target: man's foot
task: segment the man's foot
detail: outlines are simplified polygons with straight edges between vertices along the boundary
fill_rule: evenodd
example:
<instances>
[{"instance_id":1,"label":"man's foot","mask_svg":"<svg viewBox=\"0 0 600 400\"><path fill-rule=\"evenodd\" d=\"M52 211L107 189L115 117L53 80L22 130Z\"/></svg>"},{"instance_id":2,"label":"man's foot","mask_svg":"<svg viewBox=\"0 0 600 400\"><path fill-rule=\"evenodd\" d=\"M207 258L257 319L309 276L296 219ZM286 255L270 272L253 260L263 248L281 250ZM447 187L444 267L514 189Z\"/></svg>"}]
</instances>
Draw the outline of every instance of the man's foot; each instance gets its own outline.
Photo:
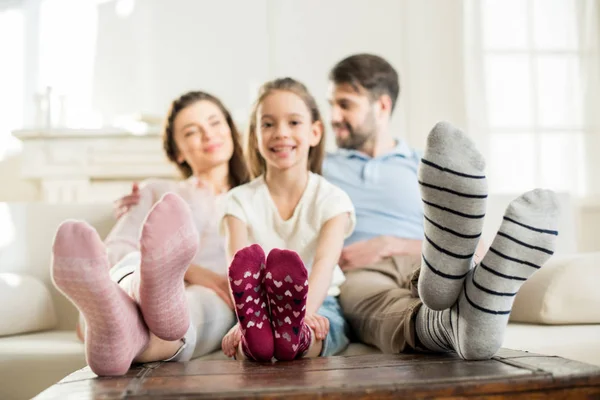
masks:
<instances>
[{"instance_id":1,"label":"man's foot","mask_svg":"<svg viewBox=\"0 0 600 400\"><path fill-rule=\"evenodd\" d=\"M468 275L458 301L450 310L434 311L423 305L418 313L416 321L417 336L423 345L434 351L444 351L455 350L463 359L487 359L493 356L502 345L504 333L515 296L522 285L533 273L543 266L553 253L557 236L558 204L555 193L545 190L533 190L512 201L508 207L502 223L489 251L480 263Z\"/></svg>"},{"instance_id":2,"label":"man's foot","mask_svg":"<svg viewBox=\"0 0 600 400\"><path fill-rule=\"evenodd\" d=\"M487 189L487 181L484 174L485 160L475 147L474 143L462 132L447 123L438 123L429 134L425 151L419 170L419 180L424 208L424 219L425 237L422 250L422 264L418 286L420 298L430 309L441 310L451 307L455 303L462 288L463 282L472 265L472 261L481 233L486 209Z\"/></svg>"}]
</instances>

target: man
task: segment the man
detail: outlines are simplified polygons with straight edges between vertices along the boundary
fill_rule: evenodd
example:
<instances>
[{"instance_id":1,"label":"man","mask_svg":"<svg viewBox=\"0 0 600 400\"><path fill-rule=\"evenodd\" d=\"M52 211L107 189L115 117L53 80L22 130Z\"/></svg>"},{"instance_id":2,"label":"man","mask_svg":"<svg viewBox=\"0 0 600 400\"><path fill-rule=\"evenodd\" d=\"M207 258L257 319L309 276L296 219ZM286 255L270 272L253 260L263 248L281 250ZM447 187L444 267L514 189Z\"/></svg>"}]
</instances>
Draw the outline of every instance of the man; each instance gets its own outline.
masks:
<instances>
[{"instance_id":1,"label":"man","mask_svg":"<svg viewBox=\"0 0 600 400\"><path fill-rule=\"evenodd\" d=\"M360 340L385 352L397 353L410 350L455 351L464 359L484 359L492 357L500 347L514 297L522 283L550 257L556 236L557 210L555 196L549 191L531 191L512 202L490 251L474 269L472 261L481 235L487 195L487 185L484 173L485 161L474 145L463 133L446 123L438 123L429 135L423 159L403 141L392 137L389 124L399 93L398 74L387 61L375 55L357 54L340 61L330 72L330 103L332 107L332 124L339 150L326 159L323 176L347 192L355 205L357 218L356 230L348 240L341 256L340 264L346 275L346 281L341 288L340 300L344 313Z\"/></svg>"},{"instance_id":2,"label":"man","mask_svg":"<svg viewBox=\"0 0 600 400\"><path fill-rule=\"evenodd\" d=\"M348 193L356 208L357 224L342 253L340 264L346 275L346 282L341 286L340 301L345 314L359 340L389 353L409 351L454 351L464 359L484 359L493 356L500 347L514 297L522 283L553 253L557 207L553 193L546 191L533 191L518 198L509 206L500 230L488 253L475 268L473 260L482 229L487 191L484 160L473 144L463 133L446 123L437 124L431 132L423 156L411 148L401 139L395 139L390 131L390 121L400 91L397 72L385 59L371 54L357 54L340 61L330 72L330 102L332 109L332 125L339 150L327 156L323 169L325 177ZM119 200L118 208L135 200L135 195Z\"/></svg>"}]
</instances>

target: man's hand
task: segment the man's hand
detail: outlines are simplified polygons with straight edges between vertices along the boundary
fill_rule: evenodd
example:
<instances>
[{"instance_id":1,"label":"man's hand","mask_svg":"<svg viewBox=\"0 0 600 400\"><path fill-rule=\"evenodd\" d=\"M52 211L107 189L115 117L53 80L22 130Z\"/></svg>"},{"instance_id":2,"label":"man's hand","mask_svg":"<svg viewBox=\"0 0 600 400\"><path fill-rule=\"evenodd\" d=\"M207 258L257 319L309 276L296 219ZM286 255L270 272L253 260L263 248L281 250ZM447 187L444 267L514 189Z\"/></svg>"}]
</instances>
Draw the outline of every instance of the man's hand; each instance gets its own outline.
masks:
<instances>
[{"instance_id":1,"label":"man's hand","mask_svg":"<svg viewBox=\"0 0 600 400\"><path fill-rule=\"evenodd\" d=\"M212 290L227 304L230 309L234 309L233 301L230 295L230 290L229 283L226 277L205 268L195 265L191 265L183 278L190 284L203 286Z\"/></svg>"},{"instance_id":2,"label":"man's hand","mask_svg":"<svg viewBox=\"0 0 600 400\"><path fill-rule=\"evenodd\" d=\"M368 240L357 242L344 248L340 257L339 264L342 270L346 271L375 264L388 257L395 255L421 255L422 240L408 239L391 236L379 236Z\"/></svg>"},{"instance_id":3,"label":"man's hand","mask_svg":"<svg viewBox=\"0 0 600 400\"><path fill-rule=\"evenodd\" d=\"M222 350L224 354L228 357L233 357L236 353L242 336L241 329L238 322L237 324L233 326L230 330L224 337L222 340Z\"/></svg>"},{"instance_id":4,"label":"man's hand","mask_svg":"<svg viewBox=\"0 0 600 400\"><path fill-rule=\"evenodd\" d=\"M307 314L305 317L305 323L314 331L317 340L324 340L328 334L330 326L327 318L317 314Z\"/></svg>"},{"instance_id":5,"label":"man's hand","mask_svg":"<svg viewBox=\"0 0 600 400\"><path fill-rule=\"evenodd\" d=\"M118 219L129 211L130 208L140 203L139 185L135 181L132 186L132 190L130 194L124 196L116 200L113 204L113 211L116 219Z\"/></svg>"},{"instance_id":6,"label":"man's hand","mask_svg":"<svg viewBox=\"0 0 600 400\"><path fill-rule=\"evenodd\" d=\"M387 236L379 236L368 240L357 242L345 247L342 251L339 263L341 269L345 271L375 264L392 254L391 249L391 242Z\"/></svg>"}]
</instances>

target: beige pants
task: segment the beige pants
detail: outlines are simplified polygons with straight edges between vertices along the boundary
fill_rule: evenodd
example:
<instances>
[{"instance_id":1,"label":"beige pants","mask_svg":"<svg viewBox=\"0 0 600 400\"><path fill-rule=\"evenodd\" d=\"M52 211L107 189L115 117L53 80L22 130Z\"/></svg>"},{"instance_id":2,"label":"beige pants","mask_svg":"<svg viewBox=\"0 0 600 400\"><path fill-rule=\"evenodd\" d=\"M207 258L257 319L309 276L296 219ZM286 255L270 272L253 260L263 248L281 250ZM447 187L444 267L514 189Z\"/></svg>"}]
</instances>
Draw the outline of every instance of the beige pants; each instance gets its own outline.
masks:
<instances>
[{"instance_id":1,"label":"beige pants","mask_svg":"<svg viewBox=\"0 0 600 400\"><path fill-rule=\"evenodd\" d=\"M385 353L398 353L417 349L415 326L416 315L422 303L418 296L417 285L420 263L420 256L395 256L385 259L377 264L346 272L346 280L340 289L340 301L344 314L358 339L363 343L375 346Z\"/></svg>"}]
</instances>

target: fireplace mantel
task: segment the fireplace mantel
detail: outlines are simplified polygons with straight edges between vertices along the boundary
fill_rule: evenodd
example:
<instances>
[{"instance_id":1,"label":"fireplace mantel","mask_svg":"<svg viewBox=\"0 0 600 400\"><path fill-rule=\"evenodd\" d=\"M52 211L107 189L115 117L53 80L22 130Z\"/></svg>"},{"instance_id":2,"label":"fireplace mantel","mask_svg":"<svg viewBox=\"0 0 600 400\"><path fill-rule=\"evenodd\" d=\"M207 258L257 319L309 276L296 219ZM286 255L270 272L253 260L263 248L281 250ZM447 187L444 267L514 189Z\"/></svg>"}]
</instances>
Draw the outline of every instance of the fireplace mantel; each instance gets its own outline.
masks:
<instances>
[{"instance_id":1,"label":"fireplace mantel","mask_svg":"<svg viewBox=\"0 0 600 400\"><path fill-rule=\"evenodd\" d=\"M25 129L14 131L13 135L23 142L22 178L39 182L41 190L42 201L54 203L99 202L111 201L129 190L132 182L139 181L152 177L159 178L174 178L178 176L176 168L166 160L162 147L162 139L159 130L151 130L143 134L137 134L116 128L103 129Z\"/></svg>"}]
</instances>

